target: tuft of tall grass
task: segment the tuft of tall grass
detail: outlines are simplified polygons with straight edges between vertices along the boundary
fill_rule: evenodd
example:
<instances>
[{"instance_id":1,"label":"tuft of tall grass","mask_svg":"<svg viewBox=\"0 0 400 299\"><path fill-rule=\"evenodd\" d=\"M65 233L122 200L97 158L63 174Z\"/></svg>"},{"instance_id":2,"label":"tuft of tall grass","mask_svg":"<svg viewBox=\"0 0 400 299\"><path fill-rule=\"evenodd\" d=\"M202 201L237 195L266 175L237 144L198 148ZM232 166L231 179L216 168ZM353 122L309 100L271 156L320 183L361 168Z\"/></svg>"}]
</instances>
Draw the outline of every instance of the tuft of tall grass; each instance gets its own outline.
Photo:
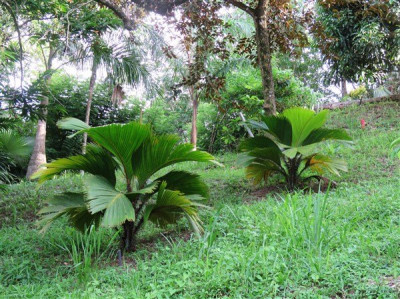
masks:
<instances>
[{"instance_id":1,"label":"tuft of tall grass","mask_svg":"<svg viewBox=\"0 0 400 299\"><path fill-rule=\"evenodd\" d=\"M110 238L109 234L104 230L96 230L93 225L83 233L73 230L71 234L67 240L62 239L56 245L61 249L68 254L72 262L74 269L81 280L85 280L96 267L103 258L110 259L115 253L113 249L114 241L118 236L118 231ZM103 240L107 240L105 244Z\"/></svg>"},{"instance_id":2,"label":"tuft of tall grass","mask_svg":"<svg viewBox=\"0 0 400 299\"><path fill-rule=\"evenodd\" d=\"M327 200L329 192L315 196L309 195L300 197L299 194L288 195L276 206L274 210L276 230L280 233L283 238L287 240L287 246L286 250L293 256L304 256L308 261L310 267L320 272L323 265L329 261L329 254L328 245L332 237L330 224L327 220Z\"/></svg>"}]
</instances>

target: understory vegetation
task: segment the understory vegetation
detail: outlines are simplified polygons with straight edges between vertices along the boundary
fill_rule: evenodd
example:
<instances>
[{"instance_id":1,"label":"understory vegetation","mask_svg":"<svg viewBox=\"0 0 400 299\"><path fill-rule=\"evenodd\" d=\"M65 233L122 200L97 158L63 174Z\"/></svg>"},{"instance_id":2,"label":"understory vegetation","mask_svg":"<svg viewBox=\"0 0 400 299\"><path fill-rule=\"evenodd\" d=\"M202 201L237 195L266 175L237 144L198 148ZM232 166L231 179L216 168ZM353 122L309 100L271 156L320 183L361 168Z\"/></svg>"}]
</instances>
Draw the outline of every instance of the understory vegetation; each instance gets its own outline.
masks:
<instances>
[{"instance_id":1,"label":"understory vegetation","mask_svg":"<svg viewBox=\"0 0 400 299\"><path fill-rule=\"evenodd\" d=\"M208 299L213 298L400 298L400 0L275 0L0 0L0 298L158 298Z\"/></svg>"},{"instance_id":2,"label":"understory vegetation","mask_svg":"<svg viewBox=\"0 0 400 299\"><path fill-rule=\"evenodd\" d=\"M151 225L145 227L138 236L137 252L125 254L122 267L117 265L118 236L114 230L102 228L98 230L89 229L84 235L69 227L65 218L55 221L46 234L41 234L36 224L37 213L48 199L64 191L82 192L86 175L68 174L44 183L39 189L34 181L9 186L0 203L0 297L11 298L271 298L398 298L400 291L400 161L390 153L390 143L400 135L400 104L390 102L371 105L355 106L331 114L326 128L346 128L355 143L352 148L337 144L322 145L324 153L347 160L349 171L333 178L339 185L325 192L304 192L286 193L280 176L272 176L268 185L253 187L245 177L245 170L237 164L238 154L228 153L215 158L225 166L187 162L173 168L198 173L210 187L210 209L201 209L200 214L205 232L199 240L192 234L186 221L180 221L177 226L161 228ZM359 119L365 119L365 129L361 128Z\"/></svg>"}]
</instances>

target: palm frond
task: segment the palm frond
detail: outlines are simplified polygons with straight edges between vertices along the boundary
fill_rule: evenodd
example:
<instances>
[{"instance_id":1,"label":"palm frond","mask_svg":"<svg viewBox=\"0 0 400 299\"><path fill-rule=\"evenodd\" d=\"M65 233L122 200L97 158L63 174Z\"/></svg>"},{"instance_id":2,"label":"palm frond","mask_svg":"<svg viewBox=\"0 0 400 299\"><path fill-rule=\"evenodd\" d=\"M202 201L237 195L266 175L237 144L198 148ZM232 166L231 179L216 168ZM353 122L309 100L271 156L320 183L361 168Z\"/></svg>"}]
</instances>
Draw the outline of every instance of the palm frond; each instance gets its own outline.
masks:
<instances>
[{"instance_id":1,"label":"palm frond","mask_svg":"<svg viewBox=\"0 0 400 299\"><path fill-rule=\"evenodd\" d=\"M138 177L139 185L143 185L150 177L158 171L166 167L174 164L189 161L204 162L215 161L214 157L206 152L194 150L193 144L179 144L179 137L171 135L163 135L158 137L153 136L145 141L138 151L135 154L133 158L133 165L132 165L134 174Z\"/></svg>"},{"instance_id":2,"label":"palm frond","mask_svg":"<svg viewBox=\"0 0 400 299\"><path fill-rule=\"evenodd\" d=\"M150 138L151 132L150 127L139 123L132 122L127 124L114 124L88 129L80 132L87 132L88 135L92 140L106 149L116 157L121 164L124 172L127 178L131 179L133 175L132 160L133 153L141 146L144 141Z\"/></svg>"},{"instance_id":3,"label":"palm frond","mask_svg":"<svg viewBox=\"0 0 400 299\"><path fill-rule=\"evenodd\" d=\"M308 137L311 132L322 127L325 123L327 119L328 114L328 110L324 110L318 113L308 109L296 107L285 110L282 114L291 123L292 127L292 146L296 147L301 145L304 140Z\"/></svg>"},{"instance_id":4,"label":"palm frond","mask_svg":"<svg viewBox=\"0 0 400 299\"><path fill-rule=\"evenodd\" d=\"M329 157L325 155L317 154L315 154L307 159L306 165L312 170L317 172L317 173L321 174L327 171L339 176L341 176L340 175L339 171L343 171L347 172L348 170L347 163L341 159L337 159Z\"/></svg>"},{"instance_id":5,"label":"palm frond","mask_svg":"<svg viewBox=\"0 0 400 299\"><path fill-rule=\"evenodd\" d=\"M94 176L87 179L87 202L90 213L95 214L100 212L104 212L104 216L102 218L101 225L105 227L115 227L120 225L127 221L135 221L135 212L132 204L125 194L116 190L104 177L98 176Z\"/></svg>"},{"instance_id":6,"label":"palm frond","mask_svg":"<svg viewBox=\"0 0 400 299\"><path fill-rule=\"evenodd\" d=\"M349 143L351 143L352 139L344 129L332 129L320 128L311 132L307 138L303 141L303 146L317 143L328 140L338 140L343 141Z\"/></svg>"},{"instance_id":7,"label":"palm frond","mask_svg":"<svg viewBox=\"0 0 400 299\"><path fill-rule=\"evenodd\" d=\"M87 145L86 154L73 156L59 159L44 165L47 167L39 170L39 171L32 175L32 179L38 179L39 183L42 183L65 171L84 171L94 175L102 176L108 180L110 184L115 185L116 181L115 172L117 168L117 165L110 154L102 148L96 145Z\"/></svg>"},{"instance_id":8,"label":"palm frond","mask_svg":"<svg viewBox=\"0 0 400 299\"><path fill-rule=\"evenodd\" d=\"M77 193L67 192L56 196L47 202L48 206L42 208L38 213L42 215L42 219L38 223L38 225L43 226L42 231L45 231L51 223L62 216L66 215L73 226L82 231L87 228L94 224L98 227L99 221L100 223L101 214L90 214L85 203L85 197L83 193Z\"/></svg>"},{"instance_id":9,"label":"palm frond","mask_svg":"<svg viewBox=\"0 0 400 299\"><path fill-rule=\"evenodd\" d=\"M145 221L149 220L159 225L164 225L174 223L183 216L186 216L196 234L199 235L203 232L202 223L198 216L197 209L200 205L192 201L186 196L185 196L180 192L166 189L167 184L163 181L157 194L156 202L147 206L143 217Z\"/></svg>"},{"instance_id":10,"label":"palm frond","mask_svg":"<svg viewBox=\"0 0 400 299\"><path fill-rule=\"evenodd\" d=\"M165 182L167 187L169 190L178 191L186 195L195 195L195 194L199 195L204 199L209 199L209 191L208 187L204 182L199 175L195 174L185 171L170 171L170 172L156 179L156 181Z\"/></svg>"}]
</instances>

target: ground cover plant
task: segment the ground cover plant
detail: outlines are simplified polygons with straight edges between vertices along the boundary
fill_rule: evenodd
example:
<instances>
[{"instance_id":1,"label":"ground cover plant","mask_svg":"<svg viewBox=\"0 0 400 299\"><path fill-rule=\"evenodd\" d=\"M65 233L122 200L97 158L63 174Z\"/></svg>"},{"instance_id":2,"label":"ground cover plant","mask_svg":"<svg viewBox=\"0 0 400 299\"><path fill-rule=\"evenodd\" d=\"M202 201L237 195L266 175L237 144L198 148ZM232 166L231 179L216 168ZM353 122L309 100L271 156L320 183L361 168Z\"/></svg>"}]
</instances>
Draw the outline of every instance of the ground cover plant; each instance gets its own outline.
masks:
<instances>
[{"instance_id":1,"label":"ground cover plant","mask_svg":"<svg viewBox=\"0 0 400 299\"><path fill-rule=\"evenodd\" d=\"M317 113L311 110L302 108L290 108L275 116L261 116L261 122L251 121L250 124L262 133L258 136L244 140L240 146L240 150L246 153L242 159L243 163L246 167L246 176L251 179L257 184L263 181L267 182L270 176L276 173L283 175L289 190L293 191L296 187L300 187L302 183L313 178L320 181L324 172L330 172L338 175L340 171L347 171L347 165L345 161L322 154L318 146L329 141L338 141L347 142L351 141L351 138L344 129L328 129L323 127L327 120L329 111L325 110ZM304 177L307 169L317 173Z\"/></svg>"},{"instance_id":2,"label":"ground cover plant","mask_svg":"<svg viewBox=\"0 0 400 299\"><path fill-rule=\"evenodd\" d=\"M86 147L84 154L59 159L47 164L33 176L42 183L65 171L83 171L90 175L85 178L86 191L82 192L65 192L58 195L48 201L48 206L39 211L43 216L41 222L47 226L60 217L66 215L73 226L82 231L86 230L92 226L99 226L111 228L122 227L123 231L120 242L120 248L124 251L135 251L136 236L144 224L149 221L163 225L177 222L182 216L186 217L198 236L202 230L201 223L197 211L202 206L201 202L208 198L208 188L198 175L185 171L177 171L171 170L171 166L180 163L189 161L204 162L214 161L214 157L206 152L194 150L193 145L189 144L179 144L179 136L165 135L156 136L151 130L149 126L134 122L126 124L114 124L97 127L91 127L77 119L68 118L61 121L60 126L64 128L80 130L75 134L86 134L94 142ZM119 173L122 177L122 185L117 179ZM168 166L170 171L162 173Z\"/></svg>"},{"instance_id":3,"label":"ground cover plant","mask_svg":"<svg viewBox=\"0 0 400 299\"><path fill-rule=\"evenodd\" d=\"M46 182L38 189L35 182L25 182L10 186L0 202L0 297L11 298L277 298L398 298L400 269L400 217L399 160L390 154L390 143L400 135L400 104L388 102L379 104L351 107L333 113L326 127L347 129L354 142L353 149L340 145L322 145L324 151L347 161L349 171L340 177L333 176L339 183L337 188L323 194L285 193L260 193L261 188L250 185L245 178L245 170L236 164L237 154L225 154L217 158L226 167L188 162L177 165L174 170L196 172L210 187L210 205L214 208L199 211L205 227L202 239L193 238L186 221L179 221L177 226L162 228L148 224L140 233L136 252L126 254L122 268L117 265L115 248L120 244L113 229L102 228L83 235L68 225L65 218L56 219L46 234L41 234L36 224L36 213L44 206L46 201L63 192L83 192L87 175L65 174ZM364 119L366 123L364 130L360 125L360 119Z\"/></svg>"}]
</instances>

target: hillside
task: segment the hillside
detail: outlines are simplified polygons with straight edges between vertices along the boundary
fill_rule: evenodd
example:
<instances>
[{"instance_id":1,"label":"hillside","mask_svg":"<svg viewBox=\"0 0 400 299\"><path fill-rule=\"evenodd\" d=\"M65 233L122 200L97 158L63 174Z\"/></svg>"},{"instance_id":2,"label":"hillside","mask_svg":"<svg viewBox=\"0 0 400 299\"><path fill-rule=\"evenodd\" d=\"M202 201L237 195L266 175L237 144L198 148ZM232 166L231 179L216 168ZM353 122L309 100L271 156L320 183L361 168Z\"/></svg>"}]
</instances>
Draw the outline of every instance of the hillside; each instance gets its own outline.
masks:
<instances>
[{"instance_id":1,"label":"hillside","mask_svg":"<svg viewBox=\"0 0 400 299\"><path fill-rule=\"evenodd\" d=\"M113 231L101 230L83 238L66 224L65 220L60 220L43 235L35 225L37 212L52 195L65 190L81 190L82 178L78 175L65 175L38 188L37 184L28 182L12 186L0 203L0 298L266 298L270 297L297 298L399 298L400 292L400 161L390 156L389 149L390 142L400 135L400 104L389 102L351 107L331 113L330 126L345 128L354 139L354 147L328 146L323 150L341 157L349 162L349 172L334 178L339 186L326 193L297 193L289 196L284 190L274 187L255 188L245 177L243 169L236 165L237 154L227 154L217 158L225 167L187 163L181 167L201 174L210 186L212 209L202 211L205 233L200 241L191 235L184 220L177 228L165 229L147 228L141 236L137 252L127 256L122 267L117 266L114 249L118 244ZM104 254L93 254L97 266L83 267L82 255L89 250L97 251ZM81 244L81 250L74 252L72 244ZM361 130L360 119L366 120L366 128ZM275 177L271 183L277 184Z\"/></svg>"}]
</instances>

